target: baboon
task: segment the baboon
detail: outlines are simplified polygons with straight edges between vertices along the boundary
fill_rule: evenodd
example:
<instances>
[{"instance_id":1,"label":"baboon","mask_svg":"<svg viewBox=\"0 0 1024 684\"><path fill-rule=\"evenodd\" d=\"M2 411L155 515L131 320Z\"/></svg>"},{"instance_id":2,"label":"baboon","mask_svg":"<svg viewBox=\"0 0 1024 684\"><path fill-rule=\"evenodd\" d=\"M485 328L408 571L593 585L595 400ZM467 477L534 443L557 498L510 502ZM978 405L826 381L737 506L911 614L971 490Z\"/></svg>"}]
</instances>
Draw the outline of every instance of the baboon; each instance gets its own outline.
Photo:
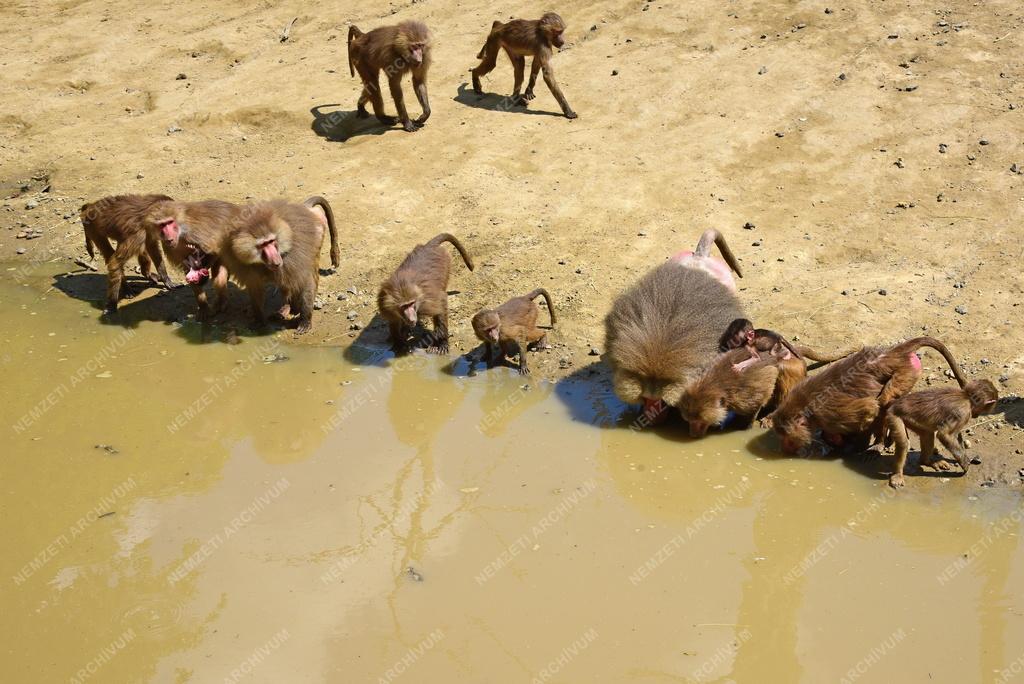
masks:
<instances>
[{"instance_id":1,"label":"baboon","mask_svg":"<svg viewBox=\"0 0 1024 684\"><path fill-rule=\"evenodd\" d=\"M226 300L226 287L228 274L219 258L225 239L246 217L248 210L247 206L216 200L189 202L167 200L154 204L146 214L144 223L148 234L161 241L166 255L171 262L185 271L197 302L199 319L204 322L209 318L210 309L203 286L208 278L201 273L205 265L213 276L218 309L222 308Z\"/></svg>"},{"instance_id":2,"label":"baboon","mask_svg":"<svg viewBox=\"0 0 1024 684\"><path fill-rule=\"evenodd\" d=\"M450 243L458 250L470 272L474 269L472 259L457 238L447 233L441 233L422 245L417 245L402 262L394 274L382 283L378 295L378 307L383 318L388 322L390 339L395 355L407 352L409 334L421 316L433 319L433 330L427 349L430 353L447 354L449 350L447 291L452 256L441 246L445 241Z\"/></svg>"},{"instance_id":3,"label":"baboon","mask_svg":"<svg viewBox=\"0 0 1024 684\"><path fill-rule=\"evenodd\" d=\"M381 123L390 126L396 122L396 118L385 114L379 79L380 71L384 69L398 114L397 121L401 121L405 131L414 132L424 125L431 113L428 99L426 79L431 60L431 36L425 24L418 21L404 21L397 25L381 27L364 34L354 25L350 27L348 37L348 57L351 75L359 74L363 84L363 89L358 101L357 114L358 118L367 118L369 114L366 109L367 102L372 103L374 114ZM414 121L410 119L405 106L401 81L406 72L411 73L414 90L422 110L421 116Z\"/></svg>"},{"instance_id":4,"label":"baboon","mask_svg":"<svg viewBox=\"0 0 1024 684\"><path fill-rule=\"evenodd\" d=\"M911 390L921 373L921 363L915 352L924 345L938 350L947 361L962 387L967 383L951 353L940 341L930 337L917 337L889 348L875 347L865 348L833 364L823 371L798 383L770 417L774 430L780 437L784 451L794 453L810 444L814 430L819 427L827 440L835 444L848 435L855 436L856 446L865 448L871 436L881 436L886 409L896 399Z\"/></svg>"},{"instance_id":5,"label":"baboon","mask_svg":"<svg viewBox=\"0 0 1024 684\"><path fill-rule=\"evenodd\" d=\"M325 225L330 235L330 255L332 267L337 267L340 261L335 222L329 203L323 197L313 196L298 204L279 200L249 204L246 218L235 226L222 247L219 256L232 276L244 287L250 298L256 326L265 325L264 304L266 286L273 283L280 291L285 302L278 313L283 318L298 311L297 334L308 332L312 326L312 314L319 281L319 256L323 243Z\"/></svg>"},{"instance_id":6,"label":"baboon","mask_svg":"<svg viewBox=\"0 0 1024 684\"><path fill-rule=\"evenodd\" d=\"M174 286L165 269L157 237L146 232L144 221L145 214L154 203L172 200L164 194L107 196L95 202L83 204L80 210L80 218L84 229L86 249L90 257L94 259L93 245L98 247L107 265L108 275L106 303L104 313L109 314L116 312L124 281L124 264L133 257L137 257L142 276L155 284L162 284L169 289ZM117 241L116 249L110 245L110 239ZM151 272L152 264L156 266L157 276Z\"/></svg>"},{"instance_id":7,"label":"baboon","mask_svg":"<svg viewBox=\"0 0 1024 684\"><path fill-rule=\"evenodd\" d=\"M773 357L762 359L744 367L741 372L734 371L734 366L746 357L747 349L742 348L728 351L717 358L713 364L693 383L684 390L678 405L681 415L687 421L691 437L702 437L709 427L722 424L730 413L753 420L772 400L776 393L779 376L778 360Z\"/></svg>"},{"instance_id":8,"label":"baboon","mask_svg":"<svg viewBox=\"0 0 1024 684\"><path fill-rule=\"evenodd\" d=\"M736 365L734 369L738 371L760 359L762 354L769 354L781 360L793 358L802 359L806 358L825 363L836 361L852 352L842 352L835 354L825 354L803 345L793 345L779 333L767 329L755 328L749 319L741 318L732 322L723 334L719 344L722 352L742 347L747 347L750 357Z\"/></svg>"},{"instance_id":9,"label":"baboon","mask_svg":"<svg viewBox=\"0 0 1024 684\"><path fill-rule=\"evenodd\" d=\"M886 417L886 429L889 438L895 440L895 465L888 483L895 488L905 486L903 472L907 458L908 446L907 427L919 436L921 447L921 464L931 466L941 470L949 470L949 463L935 455L935 440L936 436L955 458L965 474L971 462L963 448L963 438L961 432L973 418L992 412L998 400L998 393L993 383L987 380L977 380L968 383L962 389L946 388L936 388L908 394L897 399L890 408Z\"/></svg>"},{"instance_id":10,"label":"baboon","mask_svg":"<svg viewBox=\"0 0 1024 684\"><path fill-rule=\"evenodd\" d=\"M550 296L544 288L537 288L526 295L512 298L495 309L482 310L473 316L472 323L475 334L485 346L485 355L488 367L493 367L497 361L494 357L495 346L500 353L501 358L518 354L518 373L529 374L526 358L527 345L536 344L537 348L546 348L546 332L536 326L540 307L532 300L542 295L547 304L551 325L555 324L556 317Z\"/></svg>"},{"instance_id":11,"label":"baboon","mask_svg":"<svg viewBox=\"0 0 1024 684\"><path fill-rule=\"evenodd\" d=\"M771 355L779 359L802 358L799 352L780 334L768 329L755 329L750 320L743 318L739 318L732 322L723 334L719 344L722 352L743 347L747 350L749 357L734 365L733 369L739 371L760 360L762 353Z\"/></svg>"},{"instance_id":12,"label":"baboon","mask_svg":"<svg viewBox=\"0 0 1024 684\"><path fill-rule=\"evenodd\" d=\"M605 359L611 368L615 393L627 404L643 404L645 416L652 420L662 417L666 405L677 405L686 387L697 380L706 366L717 356L721 334L731 321L744 316L740 302L728 284L731 280L730 267L742 278L740 267L719 231L712 229L704 232L694 252L677 256L652 270L631 288L617 298L605 320L607 354ZM709 255L712 244L717 244L729 266Z\"/></svg>"},{"instance_id":13,"label":"baboon","mask_svg":"<svg viewBox=\"0 0 1024 684\"><path fill-rule=\"evenodd\" d=\"M480 96L483 92L480 79L495 68L499 50L503 48L513 64L515 81L512 97L515 103L524 106L535 97L534 88L539 70L543 71L544 81L559 104L565 117L573 120L578 116L571 108L557 83L551 61L554 48L563 48L566 24L558 14L549 11L538 20L528 20L518 19L505 23L494 21L486 41L476 58L483 61L472 70L473 89ZM520 95L525 69L525 59L528 55L533 57L530 77L524 94Z\"/></svg>"}]
</instances>

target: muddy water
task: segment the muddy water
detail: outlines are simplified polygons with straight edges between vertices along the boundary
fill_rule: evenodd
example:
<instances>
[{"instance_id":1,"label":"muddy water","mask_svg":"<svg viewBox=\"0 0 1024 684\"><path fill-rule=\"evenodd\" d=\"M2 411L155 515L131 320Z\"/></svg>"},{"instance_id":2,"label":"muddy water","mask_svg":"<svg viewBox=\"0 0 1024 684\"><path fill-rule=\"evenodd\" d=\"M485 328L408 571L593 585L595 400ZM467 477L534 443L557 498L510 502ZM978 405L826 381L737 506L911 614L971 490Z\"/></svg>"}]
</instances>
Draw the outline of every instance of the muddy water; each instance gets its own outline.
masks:
<instances>
[{"instance_id":1,"label":"muddy water","mask_svg":"<svg viewBox=\"0 0 1024 684\"><path fill-rule=\"evenodd\" d=\"M868 464L776 458L762 447L755 431L688 442L678 430L636 432L605 388L579 381L555 385L498 371L456 378L434 358L352 364L336 349L296 349L267 337L243 338L241 345L197 344L196 330L147 321L130 328L100 324L92 307L34 282L0 285L3 384L0 597L3 682L824 682L988 682L1024 671L1024 548L1020 540L1021 500L1000 490L966 489L954 479L908 477L909 487L894 497Z\"/></svg>"}]
</instances>

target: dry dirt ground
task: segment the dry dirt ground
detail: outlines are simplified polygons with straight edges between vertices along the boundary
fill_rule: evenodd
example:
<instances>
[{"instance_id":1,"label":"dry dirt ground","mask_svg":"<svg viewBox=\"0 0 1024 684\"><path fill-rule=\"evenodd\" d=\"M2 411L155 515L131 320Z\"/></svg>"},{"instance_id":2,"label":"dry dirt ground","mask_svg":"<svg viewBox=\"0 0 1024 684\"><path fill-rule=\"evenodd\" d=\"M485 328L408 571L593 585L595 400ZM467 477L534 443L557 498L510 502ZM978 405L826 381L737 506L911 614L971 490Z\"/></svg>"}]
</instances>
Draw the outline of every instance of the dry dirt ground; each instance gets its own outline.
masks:
<instances>
[{"instance_id":1,"label":"dry dirt ground","mask_svg":"<svg viewBox=\"0 0 1024 684\"><path fill-rule=\"evenodd\" d=\"M305 343L339 345L381 343L385 331L372 321L376 286L411 246L445 230L460 236L479 260L475 274L456 264L451 285L454 353L475 347L468 319L475 310L541 285L552 291L560 317L552 351L536 355L534 373L556 379L596 360L588 354L602 343L601 319L616 293L711 226L724 230L745 269L741 294L756 322L822 348L886 342L926 332L947 341L971 375L990 377L1009 399L972 437L983 462L970 475L978 483L1020 484L1024 418L1021 319L1024 194L1024 8L1017 0L941 4L876 0L837 2L613 0L563 2L554 8L566 19L568 44L555 61L559 81L580 119L565 120L542 82L530 110L503 107L513 74L505 57L484 84L493 95L480 101L468 91L468 74L493 19L540 16L544 4L433 0L412 3L242 2L40 1L0 5L0 59L5 85L0 105L0 259L16 276L47 264L82 273L54 281L67 295L97 302L102 298L102 279L73 264L85 254L76 208L106 194L161 191L183 199L327 196L339 218L343 265L320 282L323 306ZM422 18L435 35L430 83L433 117L413 135L354 119L359 83L348 75L344 45L349 22L366 29L408 18ZM180 289L152 298L153 290L125 304L126 316L161 319L189 314L191 296ZM222 325L243 324L245 298L236 294ZM924 358L931 380L946 383L936 354ZM297 16L286 43L281 30Z\"/></svg>"}]
</instances>

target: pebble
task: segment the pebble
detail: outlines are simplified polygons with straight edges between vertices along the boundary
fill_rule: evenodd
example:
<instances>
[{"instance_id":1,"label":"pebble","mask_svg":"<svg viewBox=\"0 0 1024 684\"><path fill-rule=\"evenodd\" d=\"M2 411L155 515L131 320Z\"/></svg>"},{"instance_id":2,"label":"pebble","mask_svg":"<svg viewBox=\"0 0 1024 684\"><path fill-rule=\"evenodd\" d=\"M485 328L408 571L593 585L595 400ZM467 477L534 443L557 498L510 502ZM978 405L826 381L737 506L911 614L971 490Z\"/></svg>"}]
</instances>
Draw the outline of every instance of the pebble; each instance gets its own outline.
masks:
<instances>
[{"instance_id":1,"label":"pebble","mask_svg":"<svg viewBox=\"0 0 1024 684\"><path fill-rule=\"evenodd\" d=\"M843 72L842 72L838 75L838 79L841 81L845 81L847 77L845 73Z\"/></svg>"},{"instance_id":2,"label":"pebble","mask_svg":"<svg viewBox=\"0 0 1024 684\"><path fill-rule=\"evenodd\" d=\"M357 312L353 310L348 312L346 318L351 321L354 320L358 317L358 313Z\"/></svg>"},{"instance_id":3,"label":"pebble","mask_svg":"<svg viewBox=\"0 0 1024 684\"><path fill-rule=\"evenodd\" d=\"M982 146L986 146L990 144L989 140L984 138L983 138L978 141L978 144Z\"/></svg>"},{"instance_id":4,"label":"pebble","mask_svg":"<svg viewBox=\"0 0 1024 684\"><path fill-rule=\"evenodd\" d=\"M786 133L777 131L774 135L776 136L774 137L782 138L786 135L784 134Z\"/></svg>"},{"instance_id":5,"label":"pebble","mask_svg":"<svg viewBox=\"0 0 1024 684\"><path fill-rule=\"evenodd\" d=\"M16 254L21 255L25 253L27 249L23 248L19 248L16 250Z\"/></svg>"},{"instance_id":6,"label":"pebble","mask_svg":"<svg viewBox=\"0 0 1024 684\"><path fill-rule=\"evenodd\" d=\"M617 76L619 72L617 71L619 70L612 70L611 75L613 76Z\"/></svg>"},{"instance_id":7,"label":"pebble","mask_svg":"<svg viewBox=\"0 0 1024 684\"><path fill-rule=\"evenodd\" d=\"M595 347L590 347L589 354L591 356L600 356L600 351Z\"/></svg>"},{"instance_id":8,"label":"pebble","mask_svg":"<svg viewBox=\"0 0 1024 684\"><path fill-rule=\"evenodd\" d=\"M761 75L765 74L767 71L767 67L765 66L761 66L757 72L760 76Z\"/></svg>"},{"instance_id":9,"label":"pebble","mask_svg":"<svg viewBox=\"0 0 1024 684\"><path fill-rule=\"evenodd\" d=\"M887 296L887 290L883 289L879 289L878 292L879 295L883 296Z\"/></svg>"},{"instance_id":10,"label":"pebble","mask_svg":"<svg viewBox=\"0 0 1024 684\"><path fill-rule=\"evenodd\" d=\"M1013 163L1010 167L1010 172L1014 173L1019 175L1024 174L1024 166L1017 163Z\"/></svg>"},{"instance_id":11,"label":"pebble","mask_svg":"<svg viewBox=\"0 0 1024 684\"><path fill-rule=\"evenodd\" d=\"M25 208L29 210L33 209L37 207L38 207L38 202L34 200L31 200L26 203Z\"/></svg>"},{"instance_id":12,"label":"pebble","mask_svg":"<svg viewBox=\"0 0 1024 684\"><path fill-rule=\"evenodd\" d=\"M948 146L944 143L940 143L938 147L938 151L943 154L947 152L948 148Z\"/></svg>"},{"instance_id":13,"label":"pebble","mask_svg":"<svg viewBox=\"0 0 1024 684\"><path fill-rule=\"evenodd\" d=\"M136 178L138 179L142 179L145 177L143 173L142 172L138 172Z\"/></svg>"},{"instance_id":14,"label":"pebble","mask_svg":"<svg viewBox=\"0 0 1024 684\"><path fill-rule=\"evenodd\" d=\"M959 305L955 307L955 312L962 315L966 315L967 313L967 309L963 305Z\"/></svg>"},{"instance_id":15,"label":"pebble","mask_svg":"<svg viewBox=\"0 0 1024 684\"><path fill-rule=\"evenodd\" d=\"M753 230L756 228L755 224L754 224L750 222L745 222L742 227L747 230Z\"/></svg>"},{"instance_id":16,"label":"pebble","mask_svg":"<svg viewBox=\"0 0 1024 684\"><path fill-rule=\"evenodd\" d=\"M189 77L184 73L180 73L176 76L176 80L185 80Z\"/></svg>"},{"instance_id":17,"label":"pebble","mask_svg":"<svg viewBox=\"0 0 1024 684\"><path fill-rule=\"evenodd\" d=\"M174 133L181 132L183 129L177 125L176 124L172 124L167 130L168 134L172 134Z\"/></svg>"}]
</instances>

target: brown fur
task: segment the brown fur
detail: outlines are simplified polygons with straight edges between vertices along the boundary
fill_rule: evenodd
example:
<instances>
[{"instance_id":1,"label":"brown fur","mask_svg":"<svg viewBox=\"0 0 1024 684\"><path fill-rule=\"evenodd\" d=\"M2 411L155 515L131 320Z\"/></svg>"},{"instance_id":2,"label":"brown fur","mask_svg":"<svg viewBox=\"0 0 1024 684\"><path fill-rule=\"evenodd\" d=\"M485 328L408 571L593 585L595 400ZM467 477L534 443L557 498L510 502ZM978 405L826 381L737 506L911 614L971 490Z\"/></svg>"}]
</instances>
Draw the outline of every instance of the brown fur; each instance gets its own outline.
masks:
<instances>
[{"instance_id":1,"label":"brown fur","mask_svg":"<svg viewBox=\"0 0 1024 684\"><path fill-rule=\"evenodd\" d=\"M938 350L946 359L962 386L965 382L959 367L949 351L940 341L930 337L918 337L896 345L888 349L879 347L865 348L835 363L823 371L799 383L771 416L774 429L781 439L784 451L795 452L809 445L814 430L820 428L829 438L838 439L845 435L856 435L861 447L866 445L870 434L880 434L886 410L891 402L911 390L920 375L919 363L916 368L910 358L921 346L928 346Z\"/></svg>"},{"instance_id":2,"label":"brown fur","mask_svg":"<svg viewBox=\"0 0 1024 684\"><path fill-rule=\"evenodd\" d=\"M310 330L319 279L319 257L325 234L324 227L329 230L331 263L336 267L340 263L335 223L329 203L323 197L313 196L298 205L280 200L249 205L247 219L234 229L220 252L220 257L234 278L243 285L249 295L257 325L264 325L264 301L266 286L272 284L278 287L284 299L284 304L279 313L283 318L294 312L298 312L297 333L302 334ZM274 244L280 263L271 263L264 248Z\"/></svg>"},{"instance_id":3,"label":"brown fur","mask_svg":"<svg viewBox=\"0 0 1024 684\"><path fill-rule=\"evenodd\" d=\"M684 390L678 405L681 415L688 421L691 437L702 437L710 426L721 424L726 418L729 411L752 420L769 404L775 394L779 377L779 367L776 358L768 357L746 367L740 372L734 371L733 366L747 357L746 347L723 353L697 380Z\"/></svg>"},{"instance_id":4,"label":"brown fur","mask_svg":"<svg viewBox=\"0 0 1024 684\"><path fill-rule=\"evenodd\" d=\"M172 200L167 195L151 194L147 195L126 195L105 197L95 202L84 204L80 209L80 218L84 229L86 246L90 258L94 258L93 246L98 247L107 265L108 275L105 313L116 312L124 281L124 264L135 256L138 260L142 276L157 284L161 283L169 289L173 286L164 266L158 239L145 230L144 217L151 206L158 202ZM151 272L151 265L156 265L157 276ZM111 247L110 240L116 241L116 248Z\"/></svg>"},{"instance_id":5,"label":"brown fur","mask_svg":"<svg viewBox=\"0 0 1024 684\"><path fill-rule=\"evenodd\" d=\"M617 298L605 320L607 361L611 368L614 389L619 398L630 404L643 403L649 412L659 401L676 406L687 387L698 379L703 371L717 356L720 334L731 321L744 315L740 303L734 292L703 269L684 266L673 260L651 270L635 285ZM724 238L714 230L701 237L696 256L707 257L711 244L724 244Z\"/></svg>"},{"instance_id":6,"label":"brown fur","mask_svg":"<svg viewBox=\"0 0 1024 684\"><path fill-rule=\"evenodd\" d=\"M994 384L987 380L977 380L966 384L962 389L938 388L912 393L899 398L892 405L886 417L886 430L895 443L895 455L894 470L889 482L892 487L902 487L905 483L903 476L908 450L907 427L919 436L921 447L921 464L934 467L941 470L949 470L949 463L937 457L934 449L936 436L955 458L965 474L971 464L964 450L961 432L971 419L993 411L998 400L998 393Z\"/></svg>"},{"instance_id":7,"label":"brown fur","mask_svg":"<svg viewBox=\"0 0 1024 684\"><path fill-rule=\"evenodd\" d=\"M771 406L778 406L782 401L800 381L807 377L807 364L801 359L795 357L787 359L776 359L775 364L779 371L779 375L775 392L770 403Z\"/></svg>"},{"instance_id":8,"label":"brown fur","mask_svg":"<svg viewBox=\"0 0 1024 684\"><path fill-rule=\"evenodd\" d=\"M482 310L472 317L472 325L479 340L484 343L486 359L489 367L495 366L494 352L496 347L500 352L502 357L512 356L518 353L518 370L520 374L529 374L526 360L526 348L533 343L539 348L546 348L546 332L536 326L539 314L539 307L533 300L539 296L543 296L547 304L551 326L556 322L555 314L550 296L544 288L538 288L524 296L512 298L495 309Z\"/></svg>"},{"instance_id":9,"label":"brown fur","mask_svg":"<svg viewBox=\"0 0 1024 684\"><path fill-rule=\"evenodd\" d=\"M194 202L168 201L160 202L152 206L146 215L145 222L147 233L162 244L166 255L173 264L187 271L196 257L196 250L216 258L211 264L218 308L222 308L226 300L227 271L219 260L225 239L246 219L247 206L216 200L206 200ZM196 298L200 320L206 320L210 313L207 297L203 288L203 282L189 284Z\"/></svg>"},{"instance_id":10,"label":"brown fur","mask_svg":"<svg viewBox=\"0 0 1024 684\"><path fill-rule=\"evenodd\" d=\"M445 241L450 243L458 250L470 272L474 269L472 259L457 238L447 233L441 233L422 245L417 245L406 257L392 276L383 282L378 293L378 306L382 317L388 322L390 338L393 350L398 354L408 351L408 335L421 317L430 317L433 321L433 331L428 348L428 352L447 354L449 349L447 290L451 264L451 255L441 246Z\"/></svg>"},{"instance_id":11,"label":"brown fur","mask_svg":"<svg viewBox=\"0 0 1024 684\"><path fill-rule=\"evenodd\" d=\"M350 27L348 38L348 55L350 71L353 76L358 72L363 84L363 89L357 105L357 114L361 119L369 116L366 107L367 102L372 103L374 114L384 125L393 125L397 119L385 114L379 79L381 69L385 72L400 121L406 131L414 132L424 125L431 113L428 97L426 80L431 61L431 36L426 25L418 21L405 21L396 25L377 28L365 34L354 26ZM401 80L406 73L411 73L413 87L422 110L422 115L414 121L410 120L404 102Z\"/></svg>"},{"instance_id":12,"label":"brown fur","mask_svg":"<svg viewBox=\"0 0 1024 684\"><path fill-rule=\"evenodd\" d=\"M495 21L484 45L476 57L483 61L472 70L473 89L476 93L482 95L483 91L480 79L495 68L499 51L503 48L513 65L515 82L512 97L516 103L524 106L535 97L534 90L538 72L543 71L544 80L567 118L574 119L578 116L571 108L557 83L551 61L554 49L564 46L565 23L560 16L549 11L538 20L517 19L506 23ZM525 70L525 60L526 56L532 56L531 73L525 93L520 96Z\"/></svg>"}]
</instances>

